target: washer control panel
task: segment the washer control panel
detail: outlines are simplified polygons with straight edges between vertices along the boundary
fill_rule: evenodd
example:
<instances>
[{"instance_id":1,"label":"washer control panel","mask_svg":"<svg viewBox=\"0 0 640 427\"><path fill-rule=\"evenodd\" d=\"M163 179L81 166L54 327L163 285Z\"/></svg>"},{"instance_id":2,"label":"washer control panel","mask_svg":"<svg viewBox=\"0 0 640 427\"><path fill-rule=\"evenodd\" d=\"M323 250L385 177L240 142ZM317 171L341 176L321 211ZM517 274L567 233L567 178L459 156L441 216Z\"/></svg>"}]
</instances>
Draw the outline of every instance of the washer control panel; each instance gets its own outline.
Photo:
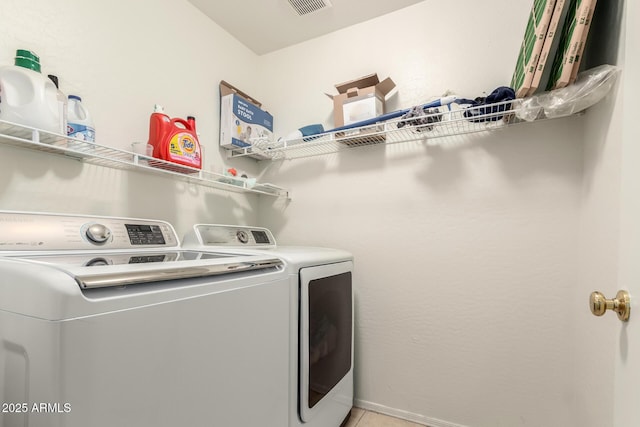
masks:
<instances>
[{"instance_id":1,"label":"washer control panel","mask_svg":"<svg viewBox=\"0 0 640 427\"><path fill-rule=\"evenodd\" d=\"M165 234L161 226L153 224L124 224L128 234L130 241L132 245L165 245L166 243Z\"/></svg>"},{"instance_id":2,"label":"washer control panel","mask_svg":"<svg viewBox=\"0 0 640 427\"><path fill-rule=\"evenodd\" d=\"M63 215L56 214L0 211L0 252L11 251L36 251L100 249L126 249L163 247L168 248L178 247L179 243L175 230L169 223L162 221L142 219L89 216Z\"/></svg>"},{"instance_id":3,"label":"washer control panel","mask_svg":"<svg viewBox=\"0 0 640 427\"><path fill-rule=\"evenodd\" d=\"M185 238L185 243L190 244L195 244L207 246L242 247L253 248L251 247L271 248L276 247L276 241L271 232L266 228L242 226L207 224L200 224L195 226Z\"/></svg>"}]
</instances>

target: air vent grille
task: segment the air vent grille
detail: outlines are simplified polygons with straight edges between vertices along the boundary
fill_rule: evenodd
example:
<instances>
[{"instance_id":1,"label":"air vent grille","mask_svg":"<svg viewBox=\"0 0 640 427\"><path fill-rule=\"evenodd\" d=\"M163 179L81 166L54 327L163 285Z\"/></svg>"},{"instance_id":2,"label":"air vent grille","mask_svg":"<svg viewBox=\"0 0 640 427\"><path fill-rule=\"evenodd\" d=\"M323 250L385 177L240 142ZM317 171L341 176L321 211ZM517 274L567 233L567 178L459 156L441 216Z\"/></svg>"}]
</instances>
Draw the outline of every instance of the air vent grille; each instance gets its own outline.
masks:
<instances>
[{"instance_id":1,"label":"air vent grille","mask_svg":"<svg viewBox=\"0 0 640 427\"><path fill-rule=\"evenodd\" d=\"M324 9L332 7L332 5L329 0L288 0L289 3L296 12L301 16L305 15Z\"/></svg>"}]
</instances>

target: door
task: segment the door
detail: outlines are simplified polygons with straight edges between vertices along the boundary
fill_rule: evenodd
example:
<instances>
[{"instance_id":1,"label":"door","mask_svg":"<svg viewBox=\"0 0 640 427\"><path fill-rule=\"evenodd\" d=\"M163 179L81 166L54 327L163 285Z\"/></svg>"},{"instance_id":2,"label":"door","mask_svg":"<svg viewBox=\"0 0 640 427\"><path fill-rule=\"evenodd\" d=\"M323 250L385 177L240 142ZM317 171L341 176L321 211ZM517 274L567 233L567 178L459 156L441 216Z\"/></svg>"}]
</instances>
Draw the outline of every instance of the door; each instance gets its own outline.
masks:
<instances>
[{"instance_id":1,"label":"door","mask_svg":"<svg viewBox=\"0 0 640 427\"><path fill-rule=\"evenodd\" d=\"M640 97L640 87L638 80L640 73L640 32L638 28L640 21L640 6L636 0L627 0L626 5L626 22L623 67L622 109L623 115L621 170L621 196L619 288L629 290L631 297L631 320L619 327L619 338L615 356L615 378L614 427L640 427L640 412L637 405L640 400L640 127L637 114L638 108L637 104Z\"/></svg>"}]
</instances>

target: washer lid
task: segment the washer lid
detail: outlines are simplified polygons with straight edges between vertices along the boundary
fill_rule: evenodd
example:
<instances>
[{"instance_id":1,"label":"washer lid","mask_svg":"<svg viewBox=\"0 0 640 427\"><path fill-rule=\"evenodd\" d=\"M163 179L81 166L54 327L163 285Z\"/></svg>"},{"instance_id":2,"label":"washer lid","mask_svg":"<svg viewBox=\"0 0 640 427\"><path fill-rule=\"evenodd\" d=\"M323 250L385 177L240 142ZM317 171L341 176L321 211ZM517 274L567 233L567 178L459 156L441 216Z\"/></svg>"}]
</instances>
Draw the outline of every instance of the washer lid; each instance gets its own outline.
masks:
<instances>
[{"instance_id":1,"label":"washer lid","mask_svg":"<svg viewBox=\"0 0 640 427\"><path fill-rule=\"evenodd\" d=\"M83 289L139 284L171 280L213 276L282 267L284 261L267 255L249 255L223 254L212 252L188 251L154 251L150 252L112 253L107 252L87 253L59 253L38 255L7 257L34 263L49 265L72 276Z\"/></svg>"},{"instance_id":2,"label":"washer lid","mask_svg":"<svg viewBox=\"0 0 640 427\"><path fill-rule=\"evenodd\" d=\"M138 271L132 271L118 272L110 271L99 273L93 270L84 274L76 274L75 279L81 287L86 289L117 286L121 286L170 280L206 277L244 272L279 267L283 265L282 261L276 258L258 259L242 259L231 262L208 264L201 264L187 267L177 266L170 266L154 269L146 269Z\"/></svg>"},{"instance_id":3,"label":"washer lid","mask_svg":"<svg viewBox=\"0 0 640 427\"><path fill-rule=\"evenodd\" d=\"M202 259L202 260L224 258L235 256L238 254L180 250L153 250L155 251L118 252L114 251L110 252L71 252L71 251L22 256L13 256L21 259L34 261L61 266L83 266L88 267L110 265L122 265L155 263L180 262Z\"/></svg>"}]
</instances>

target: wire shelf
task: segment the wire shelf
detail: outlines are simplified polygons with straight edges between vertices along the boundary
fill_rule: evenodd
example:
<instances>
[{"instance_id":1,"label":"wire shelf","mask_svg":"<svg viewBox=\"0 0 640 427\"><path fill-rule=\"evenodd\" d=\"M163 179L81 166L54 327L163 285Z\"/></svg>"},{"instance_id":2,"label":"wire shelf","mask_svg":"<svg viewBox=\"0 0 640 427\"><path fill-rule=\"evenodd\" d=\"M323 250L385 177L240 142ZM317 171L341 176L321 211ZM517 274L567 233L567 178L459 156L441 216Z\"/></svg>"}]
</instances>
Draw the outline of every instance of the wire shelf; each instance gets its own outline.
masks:
<instances>
[{"instance_id":1,"label":"wire shelf","mask_svg":"<svg viewBox=\"0 0 640 427\"><path fill-rule=\"evenodd\" d=\"M89 164L118 169L140 171L146 173L161 175L204 186L233 192L261 194L271 196L289 198L289 192L285 189L269 183L250 185L250 181L201 170L111 147L106 146L4 121L0 121L0 143L49 153L79 160Z\"/></svg>"},{"instance_id":2,"label":"wire shelf","mask_svg":"<svg viewBox=\"0 0 640 427\"><path fill-rule=\"evenodd\" d=\"M420 140L432 140L455 137L467 134L492 131L525 121L516 117L518 101L507 101L475 107L451 109L447 106L430 109L424 114L415 117L395 119L367 126L346 130L328 132L296 139L272 141L257 139L252 141L252 146L232 151L230 157L250 156L259 160L269 159L274 160L293 159L328 154L360 147L383 144L392 144Z\"/></svg>"}]
</instances>

